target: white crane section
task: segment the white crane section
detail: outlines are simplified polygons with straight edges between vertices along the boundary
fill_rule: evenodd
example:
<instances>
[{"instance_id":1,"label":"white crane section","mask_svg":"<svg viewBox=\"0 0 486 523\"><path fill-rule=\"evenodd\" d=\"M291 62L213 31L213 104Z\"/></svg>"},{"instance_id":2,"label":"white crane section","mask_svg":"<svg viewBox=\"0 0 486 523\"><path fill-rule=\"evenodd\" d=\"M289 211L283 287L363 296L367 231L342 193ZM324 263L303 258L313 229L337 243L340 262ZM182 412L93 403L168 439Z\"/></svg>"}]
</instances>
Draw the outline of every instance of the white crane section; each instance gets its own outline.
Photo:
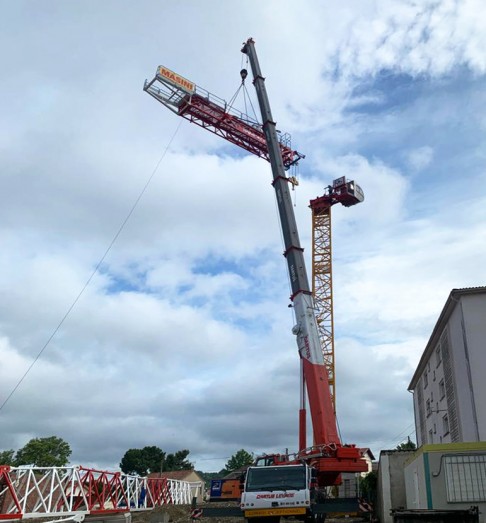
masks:
<instances>
[{"instance_id":1,"label":"white crane section","mask_svg":"<svg viewBox=\"0 0 486 523\"><path fill-rule=\"evenodd\" d=\"M202 488L200 482L194 483L164 478L151 478L127 475L120 472L108 472L76 466L70 467L18 467L0 466L0 520L14 520L44 517L69 517L81 522L86 515L96 515L148 510L164 505L189 505Z\"/></svg>"}]
</instances>

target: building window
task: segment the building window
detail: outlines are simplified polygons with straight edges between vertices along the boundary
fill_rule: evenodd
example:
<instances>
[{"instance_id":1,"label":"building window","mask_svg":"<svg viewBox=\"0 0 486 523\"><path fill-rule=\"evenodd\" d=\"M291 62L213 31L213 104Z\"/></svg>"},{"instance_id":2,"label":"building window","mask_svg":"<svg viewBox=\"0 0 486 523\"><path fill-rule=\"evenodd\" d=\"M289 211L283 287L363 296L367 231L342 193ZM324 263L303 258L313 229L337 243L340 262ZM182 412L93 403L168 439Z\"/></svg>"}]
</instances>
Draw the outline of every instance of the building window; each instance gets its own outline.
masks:
<instances>
[{"instance_id":1,"label":"building window","mask_svg":"<svg viewBox=\"0 0 486 523\"><path fill-rule=\"evenodd\" d=\"M439 392L440 400L442 400L445 396L445 386L444 379L441 379L440 383L439 381Z\"/></svg>"},{"instance_id":2,"label":"building window","mask_svg":"<svg viewBox=\"0 0 486 523\"><path fill-rule=\"evenodd\" d=\"M442 419L443 423L443 434L444 436L448 434L449 432L449 425L448 414L444 415Z\"/></svg>"},{"instance_id":3,"label":"building window","mask_svg":"<svg viewBox=\"0 0 486 523\"><path fill-rule=\"evenodd\" d=\"M432 403L434 401L433 392L432 390L431 392L431 397L430 398Z\"/></svg>"},{"instance_id":4,"label":"building window","mask_svg":"<svg viewBox=\"0 0 486 523\"><path fill-rule=\"evenodd\" d=\"M431 428L429 431L429 443L432 444L433 444L433 432Z\"/></svg>"},{"instance_id":5,"label":"building window","mask_svg":"<svg viewBox=\"0 0 486 523\"><path fill-rule=\"evenodd\" d=\"M427 399L426 404L426 414L428 418L431 414L431 404L430 399Z\"/></svg>"},{"instance_id":6,"label":"building window","mask_svg":"<svg viewBox=\"0 0 486 523\"><path fill-rule=\"evenodd\" d=\"M423 378L424 384L424 389L427 388L428 384L428 374L427 370L425 370Z\"/></svg>"},{"instance_id":7,"label":"building window","mask_svg":"<svg viewBox=\"0 0 486 523\"><path fill-rule=\"evenodd\" d=\"M457 502L482 502L486 501L486 454L473 454L469 455L443 455L446 480L447 497L447 501L452 503Z\"/></svg>"},{"instance_id":8,"label":"building window","mask_svg":"<svg viewBox=\"0 0 486 523\"><path fill-rule=\"evenodd\" d=\"M435 354L436 352L436 366L438 367L442 361L441 352L440 344L439 344L436 349Z\"/></svg>"},{"instance_id":9,"label":"building window","mask_svg":"<svg viewBox=\"0 0 486 523\"><path fill-rule=\"evenodd\" d=\"M344 497L350 497L351 495L351 480L349 479L345 479L344 482Z\"/></svg>"}]
</instances>

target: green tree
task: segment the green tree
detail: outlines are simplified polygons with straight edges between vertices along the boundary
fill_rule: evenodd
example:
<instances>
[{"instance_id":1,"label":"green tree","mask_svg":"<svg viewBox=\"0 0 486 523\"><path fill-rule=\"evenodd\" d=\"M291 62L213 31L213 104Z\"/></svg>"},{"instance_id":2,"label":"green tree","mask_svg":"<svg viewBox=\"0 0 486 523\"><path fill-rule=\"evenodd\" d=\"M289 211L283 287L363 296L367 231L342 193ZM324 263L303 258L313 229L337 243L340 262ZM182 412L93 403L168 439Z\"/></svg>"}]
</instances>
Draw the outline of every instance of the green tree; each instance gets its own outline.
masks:
<instances>
[{"instance_id":1,"label":"green tree","mask_svg":"<svg viewBox=\"0 0 486 523\"><path fill-rule=\"evenodd\" d=\"M123 472L127 474L145 476L150 473L154 472L158 472L162 469L165 459L166 454L159 447L153 446L147 446L141 449L129 449L122 458L120 463L120 467Z\"/></svg>"},{"instance_id":2,"label":"green tree","mask_svg":"<svg viewBox=\"0 0 486 523\"><path fill-rule=\"evenodd\" d=\"M229 473L241 468L252 464L254 460L254 456L250 453L243 449L241 449L231 456L231 457L227 462L223 471L224 472Z\"/></svg>"},{"instance_id":3,"label":"green tree","mask_svg":"<svg viewBox=\"0 0 486 523\"><path fill-rule=\"evenodd\" d=\"M122 471L127 474L134 475L146 475L146 469L143 460L142 453L142 449L128 449L123 456L119 465Z\"/></svg>"},{"instance_id":4,"label":"green tree","mask_svg":"<svg viewBox=\"0 0 486 523\"><path fill-rule=\"evenodd\" d=\"M147 446L142 449L142 454L143 458L147 471L147 473L160 472L161 468L166 457L166 453L162 451L159 447L155 446Z\"/></svg>"},{"instance_id":5,"label":"green tree","mask_svg":"<svg viewBox=\"0 0 486 523\"><path fill-rule=\"evenodd\" d=\"M11 450L8 450L0 451L0 465L14 465L14 456L15 452L12 448Z\"/></svg>"},{"instance_id":6,"label":"green tree","mask_svg":"<svg viewBox=\"0 0 486 523\"><path fill-rule=\"evenodd\" d=\"M193 469L193 464L186 459L190 452L189 450L185 449L176 452L172 454L168 454L165 461L163 470L165 471L186 470Z\"/></svg>"},{"instance_id":7,"label":"green tree","mask_svg":"<svg viewBox=\"0 0 486 523\"><path fill-rule=\"evenodd\" d=\"M397 450L416 450L416 444L412 441L411 441L410 437L408 437L407 442L402 443L397 446L396 449Z\"/></svg>"},{"instance_id":8,"label":"green tree","mask_svg":"<svg viewBox=\"0 0 486 523\"><path fill-rule=\"evenodd\" d=\"M69 444L61 438L54 436L42 438L32 438L25 446L18 450L15 456L14 463L16 466L23 465L31 465L41 467L47 467L56 466L60 467L64 466L69 462L69 458L72 452Z\"/></svg>"},{"instance_id":9,"label":"green tree","mask_svg":"<svg viewBox=\"0 0 486 523\"><path fill-rule=\"evenodd\" d=\"M196 470L195 472L203 479L206 485L210 484L211 480L216 479L220 479L221 477L221 473L219 472L207 472Z\"/></svg>"},{"instance_id":10,"label":"green tree","mask_svg":"<svg viewBox=\"0 0 486 523\"><path fill-rule=\"evenodd\" d=\"M378 475L376 471L372 471L365 476L360 479L360 489L362 496L370 502L374 504L377 498L377 493Z\"/></svg>"}]
</instances>

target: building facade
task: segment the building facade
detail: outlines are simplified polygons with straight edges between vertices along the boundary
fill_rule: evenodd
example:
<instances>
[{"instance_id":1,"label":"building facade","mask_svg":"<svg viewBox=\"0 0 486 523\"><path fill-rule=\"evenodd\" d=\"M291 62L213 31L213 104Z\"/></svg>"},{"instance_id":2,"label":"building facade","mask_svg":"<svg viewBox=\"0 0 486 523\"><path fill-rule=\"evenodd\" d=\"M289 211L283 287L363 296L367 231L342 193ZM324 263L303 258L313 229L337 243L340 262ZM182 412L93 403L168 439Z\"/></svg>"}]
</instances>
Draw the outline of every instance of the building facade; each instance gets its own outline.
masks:
<instances>
[{"instance_id":1,"label":"building facade","mask_svg":"<svg viewBox=\"0 0 486 523\"><path fill-rule=\"evenodd\" d=\"M486 441L486 287L478 287L452 290L438 319L408 389L413 395L416 434L418 447L427 444L433 444Z\"/></svg>"},{"instance_id":2,"label":"building facade","mask_svg":"<svg viewBox=\"0 0 486 523\"><path fill-rule=\"evenodd\" d=\"M473 506L477 506L480 512L479 521L483 523L486 517L486 442L474 442L472 443L459 443L424 445L405 462L404 473L407 508L413 510L465 510Z\"/></svg>"}]
</instances>

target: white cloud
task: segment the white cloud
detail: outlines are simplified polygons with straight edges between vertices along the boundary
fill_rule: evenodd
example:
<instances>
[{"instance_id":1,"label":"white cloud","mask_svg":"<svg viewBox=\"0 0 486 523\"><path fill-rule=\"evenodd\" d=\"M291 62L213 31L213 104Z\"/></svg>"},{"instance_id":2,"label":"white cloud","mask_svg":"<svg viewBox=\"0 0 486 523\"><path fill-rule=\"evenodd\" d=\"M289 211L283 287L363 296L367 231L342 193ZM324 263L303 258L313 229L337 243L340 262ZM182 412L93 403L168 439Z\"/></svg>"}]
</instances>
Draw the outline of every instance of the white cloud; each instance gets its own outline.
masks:
<instances>
[{"instance_id":1,"label":"white cloud","mask_svg":"<svg viewBox=\"0 0 486 523\"><path fill-rule=\"evenodd\" d=\"M308 203L339 175L354 179L365 191L365 202L352 208L333 207L334 287L339 419L346 441L379 450L413 421L406 385L450 288L484 284L485 206L480 189L484 183L483 104L485 18L478 1L420 3L405 1L304 2L296 12L293 2L238 2L209 9L194 1L175 3L108 1L97 7L61 3L13 4L3 13L10 26L0 34L0 44L6 50L0 94L5 106L0 131L0 189L4 197L0 211L0 401L11 392L82 289L172 140L171 146L123 230L61 328L0 414L0 448L18 448L33 436L61 435L73 445L73 462L114 468L127 448L155 444L170 452L187 447L198 468L216 471L239 447L254 451L293 449L297 445L298 365L287 276L268 163L238 151L219 138L175 117L142 91L143 82L161 62L219 96L229 98L238 88L242 40L254 36L278 128L294 133L294 146L306 154L299 188L292 194L303 247L309 259L311 240ZM392 89L404 78L406 90Z\"/></svg>"},{"instance_id":2,"label":"white cloud","mask_svg":"<svg viewBox=\"0 0 486 523\"><path fill-rule=\"evenodd\" d=\"M412 1L389 2L385 1L378 2L370 11L372 16L363 17L355 22L348 33L344 33L339 48L339 64L342 71L354 75L372 74L382 69L395 69L415 75L426 74L439 76L460 65L466 65L480 75L486 71L486 61L482 50L486 43L484 34L486 23L481 14L481 2L476 0L460 3L450 0L439 2L431 0L418 4Z\"/></svg>"},{"instance_id":3,"label":"white cloud","mask_svg":"<svg viewBox=\"0 0 486 523\"><path fill-rule=\"evenodd\" d=\"M408 161L411 167L415 171L421 171L429 166L433 159L434 151L430 146L423 146L410 151L407 156Z\"/></svg>"}]
</instances>

